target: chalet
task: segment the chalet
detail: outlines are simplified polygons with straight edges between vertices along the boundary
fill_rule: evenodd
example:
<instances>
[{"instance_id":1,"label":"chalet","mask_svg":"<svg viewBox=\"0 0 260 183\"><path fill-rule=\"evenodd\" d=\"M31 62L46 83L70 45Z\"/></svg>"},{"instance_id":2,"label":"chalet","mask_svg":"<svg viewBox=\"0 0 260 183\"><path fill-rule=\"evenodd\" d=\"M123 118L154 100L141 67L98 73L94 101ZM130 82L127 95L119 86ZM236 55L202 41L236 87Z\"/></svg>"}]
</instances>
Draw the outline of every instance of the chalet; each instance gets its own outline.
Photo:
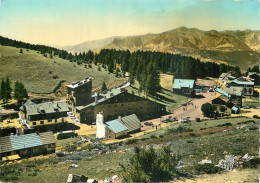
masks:
<instances>
[{"instance_id":1,"label":"chalet","mask_svg":"<svg viewBox=\"0 0 260 183\"><path fill-rule=\"evenodd\" d=\"M118 116L124 116L132 114L137 114L138 118L143 120L147 119L151 119L155 117L158 117L163 114L165 110L165 106L156 102L144 98L128 92L125 88L118 88L114 88L108 91L103 91L102 93L88 94L88 100L83 104L87 105L78 105L76 101L77 101L77 97L84 98L81 94L84 95L86 94L82 94L87 90L75 90L72 97L68 93L67 102L69 107L75 115L80 121L81 123L92 124L96 121L96 116L103 110L103 115L104 121L107 121L118 118Z\"/></svg>"},{"instance_id":2,"label":"chalet","mask_svg":"<svg viewBox=\"0 0 260 183\"><path fill-rule=\"evenodd\" d=\"M0 137L0 158L7 156L18 154L21 157L28 157L38 155L46 154L55 152L55 138L52 132L47 132L43 133L39 133L39 134L35 133L22 135L14 135L2 137Z\"/></svg>"},{"instance_id":3,"label":"chalet","mask_svg":"<svg viewBox=\"0 0 260 183\"><path fill-rule=\"evenodd\" d=\"M115 139L121 137L126 136L128 131L128 128L124 125L118 120L117 119L115 120L109 121L105 123L105 138L108 139Z\"/></svg>"},{"instance_id":4,"label":"chalet","mask_svg":"<svg viewBox=\"0 0 260 183\"><path fill-rule=\"evenodd\" d=\"M235 93L231 94L230 94L224 91L219 88L216 88L215 91L216 92L222 95L220 95L220 96L212 100L212 104L218 104L227 106L228 108L232 108L234 106L238 107L242 107L242 93L241 93L237 95L233 94ZM238 91L237 93L239 93Z\"/></svg>"},{"instance_id":5,"label":"chalet","mask_svg":"<svg viewBox=\"0 0 260 183\"><path fill-rule=\"evenodd\" d=\"M233 88L237 87L241 87L239 88L243 87L243 94L246 96L252 96L254 92L254 82L245 80L240 80L236 79L231 81L225 86L229 87L233 87Z\"/></svg>"},{"instance_id":6,"label":"chalet","mask_svg":"<svg viewBox=\"0 0 260 183\"><path fill-rule=\"evenodd\" d=\"M197 79L195 83L195 91L199 91L204 92L210 89L213 89L216 85L215 81L212 79Z\"/></svg>"},{"instance_id":7,"label":"chalet","mask_svg":"<svg viewBox=\"0 0 260 183\"><path fill-rule=\"evenodd\" d=\"M24 105L20 107L20 113L21 117L25 119L31 128L32 127L40 125L47 125L61 123L67 121L67 112L69 112L69 109L66 103L67 102L59 101L55 102L51 102L36 104L30 101L29 101L24 104Z\"/></svg>"},{"instance_id":8,"label":"chalet","mask_svg":"<svg viewBox=\"0 0 260 183\"><path fill-rule=\"evenodd\" d=\"M236 77L231 74L233 73L229 72L227 73L223 73L219 76L219 80L221 80L225 83L229 82L228 81L236 79Z\"/></svg>"},{"instance_id":9,"label":"chalet","mask_svg":"<svg viewBox=\"0 0 260 183\"><path fill-rule=\"evenodd\" d=\"M172 87L173 89L173 93L186 96L191 97L195 96L194 95L194 92L195 80L187 79L174 79L174 82Z\"/></svg>"}]
</instances>

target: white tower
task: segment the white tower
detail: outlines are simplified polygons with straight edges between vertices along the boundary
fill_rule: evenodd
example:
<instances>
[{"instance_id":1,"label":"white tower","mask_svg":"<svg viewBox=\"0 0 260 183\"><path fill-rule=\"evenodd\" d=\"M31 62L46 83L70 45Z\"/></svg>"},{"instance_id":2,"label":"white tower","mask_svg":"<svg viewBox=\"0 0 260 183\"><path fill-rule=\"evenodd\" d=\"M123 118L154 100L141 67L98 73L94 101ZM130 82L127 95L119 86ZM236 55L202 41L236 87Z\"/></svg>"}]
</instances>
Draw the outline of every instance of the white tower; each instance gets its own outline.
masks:
<instances>
[{"instance_id":1,"label":"white tower","mask_svg":"<svg viewBox=\"0 0 260 183\"><path fill-rule=\"evenodd\" d=\"M103 112L99 112L99 114L97 114L96 119L96 127L97 129L96 134L96 138L102 139L100 138L105 138L105 126L103 122L104 118L103 120Z\"/></svg>"}]
</instances>

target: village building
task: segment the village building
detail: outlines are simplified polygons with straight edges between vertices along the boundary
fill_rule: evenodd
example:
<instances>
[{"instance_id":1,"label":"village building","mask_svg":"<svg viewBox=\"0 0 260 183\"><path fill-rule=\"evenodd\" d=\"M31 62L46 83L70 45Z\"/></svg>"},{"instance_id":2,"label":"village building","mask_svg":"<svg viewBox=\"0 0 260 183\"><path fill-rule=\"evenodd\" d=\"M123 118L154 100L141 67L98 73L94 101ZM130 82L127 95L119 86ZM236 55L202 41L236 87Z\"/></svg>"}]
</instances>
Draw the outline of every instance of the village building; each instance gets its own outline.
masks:
<instances>
[{"instance_id":1,"label":"village building","mask_svg":"<svg viewBox=\"0 0 260 183\"><path fill-rule=\"evenodd\" d=\"M55 143L56 141L54 136L52 132L45 132L43 133L35 133L20 135L12 135L10 136L0 137L0 158L4 158L3 157L17 154L21 157L29 157L37 155L42 155L55 152Z\"/></svg>"},{"instance_id":2,"label":"village building","mask_svg":"<svg viewBox=\"0 0 260 183\"><path fill-rule=\"evenodd\" d=\"M189 79L174 79L173 86L172 85L173 91L173 93L186 96L190 97L194 97L194 94L195 80Z\"/></svg>"},{"instance_id":3,"label":"village building","mask_svg":"<svg viewBox=\"0 0 260 183\"><path fill-rule=\"evenodd\" d=\"M219 80L222 80L224 82L222 83L227 83L228 81L236 79L236 77L231 74L233 73L229 72L227 73L223 73L219 76Z\"/></svg>"},{"instance_id":4,"label":"village building","mask_svg":"<svg viewBox=\"0 0 260 183\"><path fill-rule=\"evenodd\" d=\"M119 121L120 120L114 119L116 120L109 121L105 123L105 138L108 139L114 139L122 137L127 136L128 128Z\"/></svg>"},{"instance_id":5,"label":"village building","mask_svg":"<svg viewBox=\"0 0 260 183\"><path fill-rule=\"evenodd\" d=\"M197 79L195 83L195 91L198 92L205 92L216 87L216 82L212 79Z\"/></svg>"},{"instance_id":6,"label":"village building","mask_svg":"<svg viewBox=\"0 0 260 183\"><path fill-rule=\"evenodd\" d=\"M129 115L124 117L119 116L118 119L117 119L103 123L103 114L101 111L98 115L97 113L97 120L96 125L97 129L96 134L96 138L104 138L108 139L112 138L114 139L121 136L125 136L128 134L136 133L141 131L141 123L137 116L134 114ZM117 124L120 123L122 124Z\"/></svg>"},{"instance_id":7,"label":"village building","mask_svg":"<svg viewBox=\"0 0 260 183\"><path fill-rule=\"evenodd\" d=\"M104 91L101 93L96 93L93 95L88 94L88 100L83 104L89 103L86 105L77 105L77 103L73 104L74 101L77 101L77 97L84 98L85 94L83 94L85 90L84 91L80 90L75 90L73 97L69 97L69 93L67 98L67 102L70 108L75 115L80 121L81 123L92 124L96 121L96 115L103 111L103 115L104 121L108 121L116 118L119 116L123 117L134 113L141 119L143 120L161 116L165 111L165 106L156 102L152 101L128 92L125 88L115 88L108 91Z\"/></svg>"},{"instance_id":8,"label":"village building","mask_svg":"<svg viewBox=\"0 0 260 183\"><path fill-rule=\"evenodd\" d=\"M242 79L240 80L237 79L233 80L226 84L227 88L235 88L237 87L238 89L242 87L243 89L243 94L246 96L253 96L254 92L254 82L246 80L242 80Z\"/></svg>"},{"instance_id":9,"label":"village building","mask_svg":"<svg viewBox=\"0 0 260 183\"><path fill-rule=\"evenodd\" d=\"M67 102L61 101L51 102L36 104L30 101L27 101L24 105L20 107L20 114L21 118L25 119L27 124L31 127L42 125L47 125L60 123L67 122L68 119L67 112L69 112L69 109L66 103Z\"/></svg>"},{"instance_id":10,"label":"village building","mask_svg":"<svg viewBox=\"0 0 260 183\"><path fill-rule=\"evenodd\" d=\"M238 95L236 95L233 93L230 94L224 91L219 88L216 88L215 91L216 92L220 94L221 95L216 98L212 100L212 104L223 105L224 105L229 108L232 109L232 107L236 106L235 107L237 108L233 108L233 109L237 109L238 111L241 106L242 108L242 93L240 93L240 96L238 91L237 93Z\"/></svg>"}]
</instances>

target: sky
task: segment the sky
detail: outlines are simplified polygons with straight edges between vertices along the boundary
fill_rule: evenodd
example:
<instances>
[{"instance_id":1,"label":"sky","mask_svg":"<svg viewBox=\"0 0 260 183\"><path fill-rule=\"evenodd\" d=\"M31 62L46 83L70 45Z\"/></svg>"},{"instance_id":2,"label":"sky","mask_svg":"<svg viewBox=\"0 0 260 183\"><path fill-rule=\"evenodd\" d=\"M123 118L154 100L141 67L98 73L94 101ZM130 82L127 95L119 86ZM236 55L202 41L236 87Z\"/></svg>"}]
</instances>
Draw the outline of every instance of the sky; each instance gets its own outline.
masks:
<instances>
[{"instance_id":1,"label":"sky","mask_svg":"<svg viewBox=\"0 0 260 183\"><path fill-rule=\"evenodd\" d=\"M64 46L73 45L87 41L105 38L115 36L122 36L137 35L151 33L158 33L184 26L191 28L198 28L202 30L242 30L247 29L260 30L260 0L0 0L0 35L18 40L36 44L43 44L55 46Z\"/></svg>"}]
</instances>

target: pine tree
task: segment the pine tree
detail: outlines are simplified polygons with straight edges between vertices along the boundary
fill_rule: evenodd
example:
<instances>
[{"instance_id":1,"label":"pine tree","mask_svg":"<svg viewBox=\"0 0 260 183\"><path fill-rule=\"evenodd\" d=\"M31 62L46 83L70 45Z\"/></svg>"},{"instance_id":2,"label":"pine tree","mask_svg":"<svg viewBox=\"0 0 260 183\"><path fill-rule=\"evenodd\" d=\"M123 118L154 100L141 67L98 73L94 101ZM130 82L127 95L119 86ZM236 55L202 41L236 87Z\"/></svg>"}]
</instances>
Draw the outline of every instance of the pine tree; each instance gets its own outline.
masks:
<instances>
[{"instance_id":1,"label":"pine tree","mask_svg":"<svg viewBox=\"0 0 260 183\"><path fill-rule=\"evenodd\" d=\"M5 82L3 78L2 78L0 92L0 99L4 101L3 102L5 101L5 88L6 90L5 86Z\"/></svg>"},{"instance_id":2,"label":"pine tree","mask_svg":"<svg viewBox=\"0 0 260 183\"><path fill-rule=\"evenodd\" d=\"M7 103L9 99L10 100L12 98L11 94L12 90L11 86L11 82L9 78L9 77L6 78L5 87L5 103Z\"/></svg>"},{"instance_id":3,"label":"pine tree","mask_svg":"<svg viewBox=\"0 0 260 183\"><path fill-rule=\"evenodd\" d=\"M101 90L102 92L108 89L107 88L105 81L104 83L103 81Z\"/></svg>"},{"instance_id":4,"label":"pine tree","mask_svg":"<svg viewBox=\"0 0 260 183\"><path fill-rule=\"evenodd\" d=\"M28 98L28 94L27 91L24 86L23 83L21 83L17 81L16 80L14 92L14 97L17 101L18 99L18 102L22 101L24 98Z\"/></svg>"}]
</instances>

